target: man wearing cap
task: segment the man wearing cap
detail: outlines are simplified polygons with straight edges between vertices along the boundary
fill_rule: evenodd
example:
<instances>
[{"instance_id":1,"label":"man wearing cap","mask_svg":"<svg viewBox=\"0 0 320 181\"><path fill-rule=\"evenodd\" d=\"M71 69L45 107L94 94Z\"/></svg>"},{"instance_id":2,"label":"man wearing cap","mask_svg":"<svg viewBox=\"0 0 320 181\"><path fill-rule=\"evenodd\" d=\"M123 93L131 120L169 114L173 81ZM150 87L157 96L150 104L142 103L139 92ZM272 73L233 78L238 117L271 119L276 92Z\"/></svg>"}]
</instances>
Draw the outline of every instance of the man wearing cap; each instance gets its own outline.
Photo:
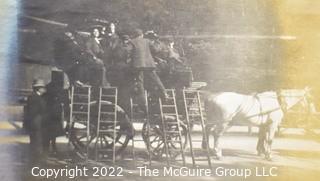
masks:
<instances>
[{"instance_id":1,"label":"man wearing cap","mask_svg":"<svg viewBox=\"0 0 320 181\"><path fill-rule=\"evenodd\" d=\"M43 125L46 119L46 103L42 95L46 92L45 84L43 80L41 79L35 79L33 82L32 86L33 90L32 94L28 97L26 106L25 107L24 112L25 110L24 128L28 131L30 138L30 147L31 153L30 151L31 160L32 164L35 164L42 160L43 156Z\"/></svg>"},{"instance_id":2,"label":"man wearing cap","mask_svg":"<svg viewBox=\"0 0 320 181\"><path fill-rule=\"evenodd\" d=\"M148 77L150 81L149 83L153 84L157 87L161 94L160 96L163 98L167 97L164 86L155 71L156 66L153 58L150 51L151 43L148 39L143 38L143 34L142 30L136 28L135 33L135 38L131 40L133 47L131 55L131 60L132 58L131 64L134 70L137 90L139 96L143 96L140 100L144 100L144 78Z\"/></svg>"}]
</instances>

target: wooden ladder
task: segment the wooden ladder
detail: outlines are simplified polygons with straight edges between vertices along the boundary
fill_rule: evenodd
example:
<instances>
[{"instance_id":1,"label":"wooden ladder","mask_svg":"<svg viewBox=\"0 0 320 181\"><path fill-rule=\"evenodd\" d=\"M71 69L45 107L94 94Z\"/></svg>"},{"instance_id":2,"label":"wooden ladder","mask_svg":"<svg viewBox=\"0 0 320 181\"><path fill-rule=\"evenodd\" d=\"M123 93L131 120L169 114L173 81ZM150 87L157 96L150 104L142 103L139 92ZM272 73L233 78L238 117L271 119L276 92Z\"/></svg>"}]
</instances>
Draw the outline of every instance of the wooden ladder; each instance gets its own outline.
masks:
<instances>
[{"instance_id":1,"label":"wooden ladder","mask_svg":"<svg viewBox=\"0 0 320 181\"><path fill-rule=\"evenodd\" d=\"M195 123L195 124L200 123L202 131L200 132L205 133L206 129L206 126L204 118L204 105L201 101L200 92L196 90L190 89L183 89L183 97L185 109L186 118L188 131L188 135L190 147L190 153L192 158L192 162L194 167L196 166L196 161L207 161L210 168L212 168L210 153L207 134L203 134L203 138L206 143L206 159L197 159L196 160L194 151L195 152L193 143L196 142L200 142L203 140L198 140L192 139L192 135L191 137L192 131L192 124Z\"/></svg>"},{"instance_id":2,"label":"wooden ladder","mask_svg":"<svg viewBox=\"0 0 320 181\"><path fill-rule=\"evenodd\" d=\"M168 97L164 99L159 98L160 113L162 126L163 138L165 149L167 165L169 166L171 165L172 155L175 151L173 147L178 148L175 146L178 146L182 158L182 162L185 167L185 159L182 136L181 131L182 131L180 126L181 124L179 120L179 117L177 108L175 90L173 89L165 89L166 93ZM174 137L178 138L178 140L171 139Z\"/></svg>"}]
</instances>

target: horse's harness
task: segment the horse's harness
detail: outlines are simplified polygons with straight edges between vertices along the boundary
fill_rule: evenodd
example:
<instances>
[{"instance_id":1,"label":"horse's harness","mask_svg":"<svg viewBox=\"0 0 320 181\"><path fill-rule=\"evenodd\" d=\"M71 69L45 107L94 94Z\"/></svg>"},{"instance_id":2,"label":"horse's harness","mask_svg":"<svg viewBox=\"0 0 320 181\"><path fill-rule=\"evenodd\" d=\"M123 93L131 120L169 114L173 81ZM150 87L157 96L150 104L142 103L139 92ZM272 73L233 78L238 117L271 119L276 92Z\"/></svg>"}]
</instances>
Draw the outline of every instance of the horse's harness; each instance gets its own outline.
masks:
<instances>
[{"instance_id":1,"label":"horse's harness","mask_svg":"<svg viewBox=\"0 0 320 181\"><path fill-rule=\"evenodd\" d=\"M280 107L275 108L264 112L262 112L262 106L261 99L258 93L256 93L252 96L259 102L259 105L260 113L251 115L250 116L246 116L247 119L254 117L259 116L262 121L263 115L268 115L269 117L269 114L280 109L281 109L283 113L285 113L290 110L293 106L289 108L288 107L286 102L284 101L283 100L285 96L284 96L279 92L277 90L276 95L276 97L280 106ZM246 105L244 104L240 104L234 113L232 117L235 116L243 110L249 110L252 108L247 108L242 105ZM295 104L296 105L305 100L305 97L306 91L301 97ZM247 102L249 98L248 97L247 100L244 101ZM254 105L250 106L253 107L253 106Z\"/></svg>"}]
</instances>

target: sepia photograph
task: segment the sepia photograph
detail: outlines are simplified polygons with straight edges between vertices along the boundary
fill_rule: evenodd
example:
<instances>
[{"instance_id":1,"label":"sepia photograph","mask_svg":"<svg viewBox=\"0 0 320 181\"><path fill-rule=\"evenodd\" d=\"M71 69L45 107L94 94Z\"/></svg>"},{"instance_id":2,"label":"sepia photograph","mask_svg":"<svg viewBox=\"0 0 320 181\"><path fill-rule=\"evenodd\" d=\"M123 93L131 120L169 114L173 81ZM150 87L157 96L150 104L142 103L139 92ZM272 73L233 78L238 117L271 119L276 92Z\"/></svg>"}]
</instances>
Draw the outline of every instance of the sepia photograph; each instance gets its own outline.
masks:
<instances>
[{"instance_id":1,"label":"sepia photograph","mask_svg":"<svg viewBox=\"0 0 320 181\"><path fill-rule=\"evenodd\" d=\"M163 181L212 180L225 181L251 180L272 181L318 181L320 176L320 43L320 1L308 0L54 0L1 0L0 6L0 180L11 181L73 180L82 181L104 180Z\"/></svg>"}]
</instances>

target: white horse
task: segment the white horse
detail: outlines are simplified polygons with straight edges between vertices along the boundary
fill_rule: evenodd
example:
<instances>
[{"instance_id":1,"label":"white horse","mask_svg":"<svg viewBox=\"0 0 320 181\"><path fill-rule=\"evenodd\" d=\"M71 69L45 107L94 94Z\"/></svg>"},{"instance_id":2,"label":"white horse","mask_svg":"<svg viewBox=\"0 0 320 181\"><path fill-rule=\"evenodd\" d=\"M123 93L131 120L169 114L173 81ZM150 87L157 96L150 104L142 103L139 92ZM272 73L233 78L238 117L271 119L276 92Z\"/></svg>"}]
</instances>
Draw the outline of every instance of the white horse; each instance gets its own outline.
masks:
<instances>
[{"instance_id":1,"label":"white horse","mask_svg":"<svg viewBox=\"0 0 320 181\"><path fill-rule=\"evenodd\" d=\"M222 153L219 147L219 139L229 125L231 121L243 120L254 125L259 126L259 137L257 147L258 154L264 154L266 159L271 160L271 146L276 131L281 122L286 111L299 104L307 104L306 98L309 93L309 88L299 90L295 89L289 90L282 90L278 92L273 92L273 91L247 95L231 92L225 92L213 94L205 93L205 103L207 119L207 123L208 125L206 129L207 139L210 131L213 133L214 139L214 150L218 159L222 157ZM202 148L206 148L206 144L203 138Z\"/></svg>"}]
</instances>

